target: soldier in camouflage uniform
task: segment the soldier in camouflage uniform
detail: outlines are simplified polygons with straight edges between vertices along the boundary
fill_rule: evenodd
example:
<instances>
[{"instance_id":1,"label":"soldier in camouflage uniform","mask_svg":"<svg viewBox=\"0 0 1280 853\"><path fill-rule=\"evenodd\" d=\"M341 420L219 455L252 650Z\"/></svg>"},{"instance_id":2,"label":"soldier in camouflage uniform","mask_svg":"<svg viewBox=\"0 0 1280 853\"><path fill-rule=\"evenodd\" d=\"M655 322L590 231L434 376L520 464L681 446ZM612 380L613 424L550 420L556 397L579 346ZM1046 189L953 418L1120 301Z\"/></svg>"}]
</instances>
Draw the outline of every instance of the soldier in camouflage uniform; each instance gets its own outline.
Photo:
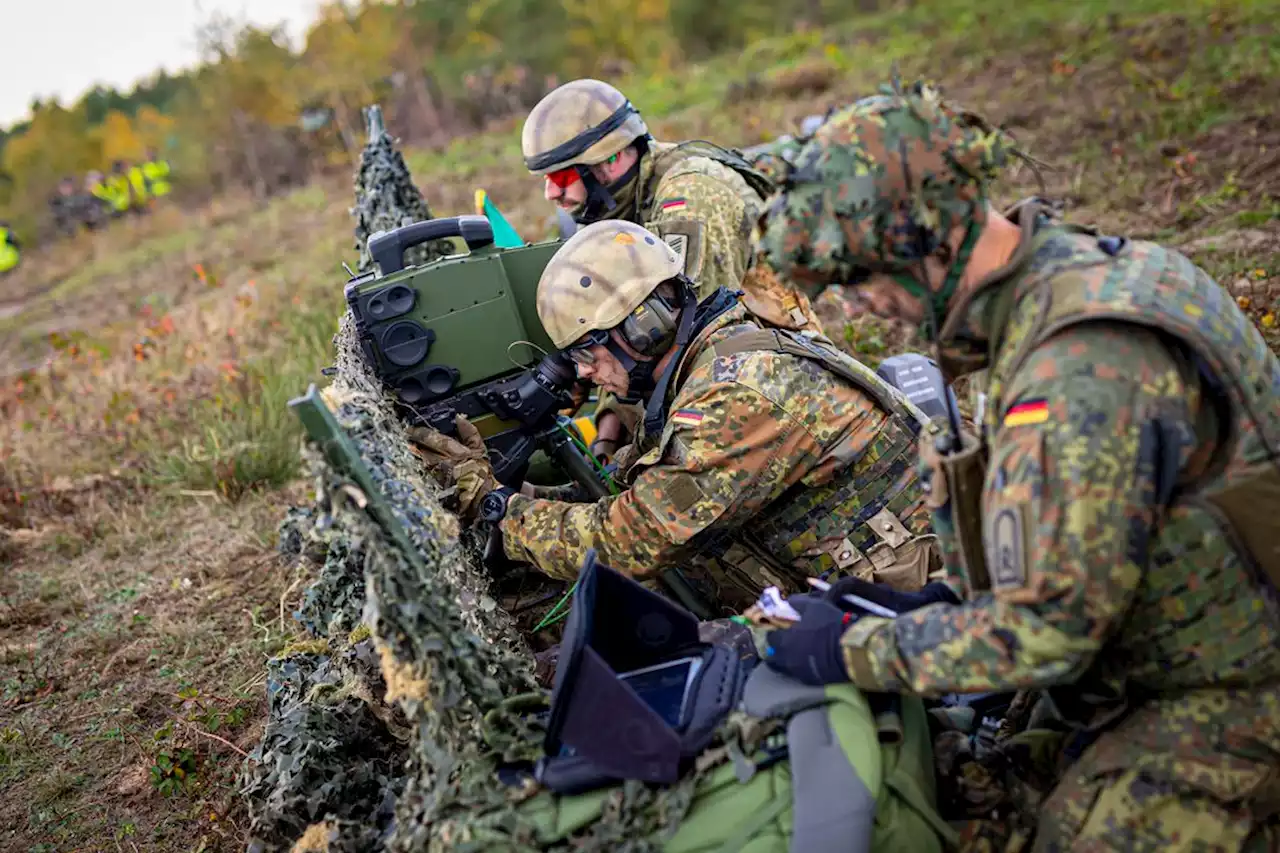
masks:
<instances>
[{"instance_id":1,"label":"soldier in camouflage uniform","mask_svg":"<svg viewBox=\"0 0 1280 853\"><path fill-rule=\"evenodd\" d=\"M669 143L654 140L639 113L618 89L598 80L584 79L566 83L545 96L531 111L523 127L522 150L528 170L545 178L545 197L584 225L604 219L622 219L642 225L682 250L685 271L703 298L720 288L744 291L743 300L755 315L780 328L821 332L821 326L806 297L784 284L765 267L753 265L749 250L751 232L773 184L736 153L704 141ZM605 398L596 409L602 451L611 453L626 432L633 433L638 410Z\"/></svg>"},{"instance_id":2,"label":"soldier in camouflage uniform","mask_svg":"<svg viewBox=\"0 0 1280 853\"><path fill-rule=\"evenodd\" d=\"M1258 332L1219 286L1185 257L1156 245L1054 223L1030 201L1001 216L988 203L988 185L1014 150L1008 137L921 84L863 100L833 117L801 155L790 188L773 202L760 236L768 260L784 275L854 287L875 312L925 324L951 374L988 368L988 402L980 437L964 436L959 452L949 431L934 425L923 446L932 507L951 584L967 601L921 607L894 619L866 616L851 621L827 600L805 599L799 625L770 635L772 665L810 681L850 680L863 689L925 695L1039 687L1079 729L1062 759L1067 768L1040 810L1033 850L1275 850L1280 848L1280 622L1275 584L1280 580L1280 405L1280 366Z\"/></svg>"},{"instance_id":3,"label":"soldier in camouflage uniform","mask_svg":"<svg viewBox=\"0 0 1280 853\"><path fill-rule=\"evenodd\" d=\"M764 327L724 288L699 302L676 252L653 233L629 222L610 220L583 228L555 254L538 283L537 311L553 343L574 358L581 378L619 395L636 394L647 401L641 439L619 459L619 477L626 490L594 503L572 503L495 490L506 502L499 526L506 555L556 578L573 580L589 548L627 575L646 580L675 565L687 569L696 592L729 615L747 608L767 584L794 591L807 588L804 578L838 571L917 590L924 584L934 555L914 466L915 440L925 418L903 395L824 339Z\"/></svg>"}]
</instances>

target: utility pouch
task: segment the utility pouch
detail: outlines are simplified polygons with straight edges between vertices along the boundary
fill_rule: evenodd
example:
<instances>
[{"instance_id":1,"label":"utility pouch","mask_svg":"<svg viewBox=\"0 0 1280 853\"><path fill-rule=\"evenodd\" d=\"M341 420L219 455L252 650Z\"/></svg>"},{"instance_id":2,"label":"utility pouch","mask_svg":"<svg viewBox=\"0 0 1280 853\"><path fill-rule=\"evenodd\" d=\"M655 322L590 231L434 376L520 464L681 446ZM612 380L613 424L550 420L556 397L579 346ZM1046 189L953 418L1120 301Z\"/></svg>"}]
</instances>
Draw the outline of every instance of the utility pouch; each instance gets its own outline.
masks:
<instances>
[{"instance_id":1,"label":"utility pouch","mask_svg":"<svg viewBox=\"0 0 1280 853\"><path fill-rule=\"evenodd\" d=\"M1280 527L1275 520L1280 517L1280 468L1275 460L1268 459L1254 464L1252 474L1240 477L1237 482L1222 489L1204 492L1198 497L1213 508L1230 537L1251 560L1258 581L1274 611L1280 590Z\"/></svg>"},{"instance_id":2,"label":"utility pouch","mask_svg":"<svg viewBox=\"0 0 1280 853\"><path fill-rule=\"evenodd\" d=\"M986 564L982 520L982 497L988 461L988 451L986 443L971 433L961 430L961 448L959 452L944 455L939 452L935 443L940 431L932 422L922 438L921 455L929 474L930 492L927 505L937 514L949 515L956 550L971 593L984 591L990 588L989 572Z\"/></svg>"},{"instance_id":3,"label":"utility pouch","mask_svg":"<svg viewBox=\"0 0 1280 853\"><path fill-rule=\"evenodd\" d=\"M589 551L581 572L556 671L543 757L536 763L535 778L546 787L560 794L580 793L625 780L672 784L710 742L720 724L737 703L755 660L728 646L701 642L698 621L691 613L626 576L596 562L595 551Z\"/></svg>"}]
</instances>

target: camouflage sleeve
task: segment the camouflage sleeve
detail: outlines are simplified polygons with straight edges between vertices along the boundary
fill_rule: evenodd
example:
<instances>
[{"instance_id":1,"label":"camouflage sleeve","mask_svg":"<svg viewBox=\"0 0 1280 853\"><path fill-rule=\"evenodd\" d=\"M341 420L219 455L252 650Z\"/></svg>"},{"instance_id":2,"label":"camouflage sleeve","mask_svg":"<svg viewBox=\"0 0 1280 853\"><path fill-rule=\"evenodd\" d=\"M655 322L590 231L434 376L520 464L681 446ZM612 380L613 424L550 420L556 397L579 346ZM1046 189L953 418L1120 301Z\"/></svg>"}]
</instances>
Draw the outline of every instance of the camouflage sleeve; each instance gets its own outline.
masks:
<instances>
[{"instance_id":1,"label":"camouflage sleeve","mask_svg":"<svg viewBox=\"0 0 1280 853\"><path fill-rule=\"evenodd\" d=\"M1155 522L1159 488L1170 483L1195 447L1192 412L1197 405L1172 356L1150 332L1099 326L1069 330L1040 346L1005 392L1001 424L994 434L983 497L983 535L991 589L958 606L933 605L892 620L866 617L850 627L842 640L851 679L861 688L935 695L1070 683L1086 670L1127 609L1142 580L1148 561L1148 540Z\"/></svg>"},{"instance_id":2,"label":"camouflage sleeve","mask_svg":"<svg viewBox=\"0 0 1280 853\"><path fill-rule=\"evenodd\" d=\"M501 525L507 556L533 564L552 578L574 578L588 549L595 548L602 562L641 580L679 562L694 536L712 526L736 526L752 516L808 470L801 460L819 458L822 448L802 423L754 389L734 383L717 383L691 394L678 396L672 408L664 451L654 464L640 469L629 490L589 505L553 502L513 496Z\"/></svg>"},{"instance_id":3,"label":"camouflage sleeve","mask_svg":"<svg viewBox=\"0 0 1280 853\"><path fill-rule=\"evenodd\" d=\"M690 238L685 250L686 272L698 287L698 298L704 298L719 287L737 289L747 270L752 228L762 209L762 204L741 178L741 190L712 175L699 172L678 172L662 179L656 188L649 220L643 224L651 230L660 231L657 226L664 226Z\"/></svg>"}]
</instances>

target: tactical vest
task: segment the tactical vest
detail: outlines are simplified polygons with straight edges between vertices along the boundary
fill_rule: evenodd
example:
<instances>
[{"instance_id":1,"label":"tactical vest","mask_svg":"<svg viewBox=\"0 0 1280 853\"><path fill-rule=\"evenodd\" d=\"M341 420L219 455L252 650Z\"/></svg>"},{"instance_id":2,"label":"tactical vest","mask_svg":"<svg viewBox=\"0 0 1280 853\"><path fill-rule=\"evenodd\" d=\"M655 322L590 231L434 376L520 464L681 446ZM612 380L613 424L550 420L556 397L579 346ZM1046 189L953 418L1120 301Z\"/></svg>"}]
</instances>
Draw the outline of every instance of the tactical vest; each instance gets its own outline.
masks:
<instances>
[{"instance_id":1,"label":"tactical vest","mask_svg":"<svg viewBox=\"0 0 1280 853\"><path fill-rule=\"evenodd\" d=\"M750 606L764 587L772 585L791 591L806 591L805 578L837 573L882 581L903 589L919 589L934 561L933 537L915 474L916 442L920 427L929 419L908 399L865 366L823 339L743 322L735 326L714 326L699 337L703 341L714 332L731 334L711 345L695 343L676 369L676 388L684 375L717 359L755 351L775 352L815 362L831 374L861 390L892 416L871 447L856 460L850 460L845 442L837 440L812 467L834 458L846 464L833 480L819 487L798 481L746 525L729 531L709 530L695 538L696 561L716 589L699 591L708 599L725 606ZM658 441L634 464L653 464L661 459L674 435L669 424ZM833 543L817 556L804 556L822 543Z\"/></svg>"},{"instance_id":2,"label":"tactical vest","mask_svg":"<svg viewBox=\"0 0 1280 853\"><path fill-rule=\"evenodd\" d=\"M1276 652L1280 613L1276 591L1280 584L1280 408L1280 364L1253 323L1232 302L1228 293L1184 256L1150 243L1101 238L1082 229L1053 229L1037 236L1030 259L1015 282L1008 320L992 331L1010 330L991 362L984 431L993 434L1010 402L1003 399L1004 389L1037 347L1065 328L1096 321L1129 323L1163 333L1178 344L1172 351L1190 358L1207 392L1206 405L1216 404L1220 412L1217 451L1197 475L1185 482L1186 472L1166 472L1179 480L1165 497L1160 530L1151 547L1149 564L1170 578L1166 599L1185 600L1194 593L1184 587L1191 572L1241 565L1257 585L1258 599L1241 598L1238 629L1212 638L1200 635L1206 628L1194 620L1151 619L1149 624L1134 624L1134 607L1115 641L1131 658L1124 673L1152 690L1271 681L1280 670ZM990 588L980 532L982 488L973 488L974 476L964 473L946 478L950 488L958 483L962 494L951 494L951 512L966 581L975 592ZM1175 662L1189 646L1213 650L1191 662ZM985 471L984 445L970 453L969 467ZM1143 593L1159 598L1162 591L1147 589Z\"/></svg>"},{"instance_id":3,"label":"tactical vest","mask_svg":"<svg viewBox=\"0 0 1280 853\"><path fill-rule=\"evenodd\" d=\"M0 272L6 272L17 266L20 258L20 253L18 249L9 242L9 233L8 229L0 228Z\"/></svg>"}]
</instances>

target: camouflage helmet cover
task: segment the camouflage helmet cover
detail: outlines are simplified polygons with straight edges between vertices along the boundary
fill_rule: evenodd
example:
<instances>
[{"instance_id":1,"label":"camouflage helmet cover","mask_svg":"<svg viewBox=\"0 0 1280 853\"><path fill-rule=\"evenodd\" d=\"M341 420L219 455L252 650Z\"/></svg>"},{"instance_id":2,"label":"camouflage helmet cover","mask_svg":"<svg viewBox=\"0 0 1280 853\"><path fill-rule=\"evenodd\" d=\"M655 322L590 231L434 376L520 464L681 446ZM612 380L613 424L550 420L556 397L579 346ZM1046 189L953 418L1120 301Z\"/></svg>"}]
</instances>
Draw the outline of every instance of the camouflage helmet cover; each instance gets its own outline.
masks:
<instances>
[{"instance_id":1,"label":"camouflage helmet cover","mask_svg":"<svg viewBox=\"0 0 1280 853\"><path fill-rule=\"evenodd\" d=\"M537 288L536 311L553 344L562 350L589 332L611 329L623 322L661 284L679 275L683 270L682 261L667 243L641 226L622 220L606 220L586 226L573 235L552 257L542 274Z\"/></svg>"},{"instance_id":2,"label":"camouflage helmet cover","mask_svg":"<svg viewBox=\"0 0 1280 853\"><path fill-rule=\"evenodd\" d=\"M757 235L764 260L780 274L809 286L851 283L870 271L899 274L938 248L939 242L958 227L979 226L986 220L986 189L1015 150L1012 138L972 113L945 102L931 84L917 83L906 89L882 87L882 93L862 99L832 116L798 155L793 173L771 203Z\"/></svg>"},{"instance_id":3,"label":"camouflage helmet cover","mask_svg":"<svg viewBox=\"0 0 1280 853\"><path fill-rule=\"evenodd\" d=\"M636 109L620 91L605 82L593 79L580 79L562 85L545 96L532 110L524 123L522 133L522 151L527 167L532 174L543 175L573 165L590 166L604 161L637 139L648 135L648 128Z\"/></svg>"}]
</instances>

